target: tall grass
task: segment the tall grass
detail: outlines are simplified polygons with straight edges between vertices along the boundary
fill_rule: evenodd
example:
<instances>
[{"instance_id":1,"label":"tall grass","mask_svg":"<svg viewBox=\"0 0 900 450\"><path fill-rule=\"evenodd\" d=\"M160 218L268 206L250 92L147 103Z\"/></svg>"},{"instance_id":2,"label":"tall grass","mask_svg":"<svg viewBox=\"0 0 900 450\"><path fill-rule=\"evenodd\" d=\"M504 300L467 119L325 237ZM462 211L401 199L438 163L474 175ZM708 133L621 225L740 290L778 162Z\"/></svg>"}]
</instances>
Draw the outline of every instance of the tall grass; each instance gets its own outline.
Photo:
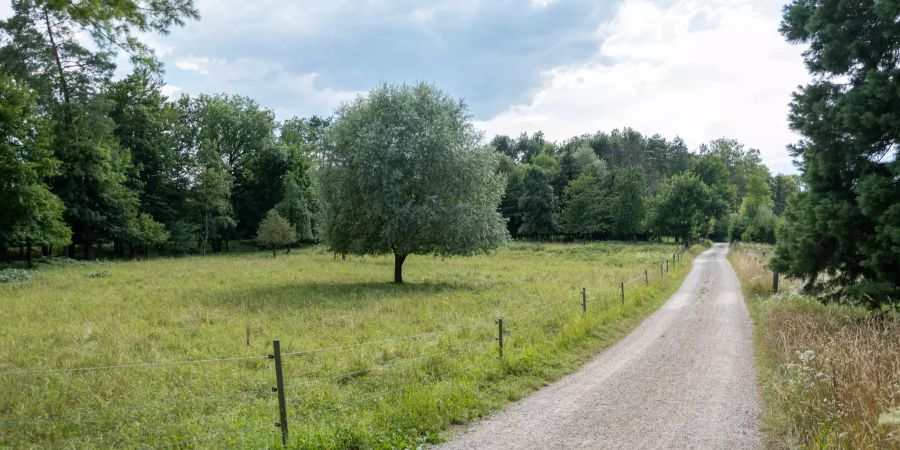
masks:
<instances>
[{"instance_id":1,"label":"tall grass","mask_svg":"<svg viewBox=\"0 0 900 450\"><path fill-rule=\"evenodd\" d=\"M782 283L783 293L771 295L771 274L765 268L767 249L758 248L752 251L732 251L730 258L740 278L756 324L756 341L766 402L766 422L770 448L789 448L799 446L814 448L900 448L900 370L900 317L893 311L869 311L849 306L825 305L799 294L797 283Z\"/></svg>"},{"instance_id":2,"label":"tall grass","mask_svg":"<svg viewBox=\"0 0 900 450\"><path fill-rule=\"evenodd\" d=\"M671 245L583 244L515 244L490 255L453 259L412 256L405 265L407 285L390 285L391 258L336 258L316 247L276 257L259 253L42 268L40 278L0 285L0 349L0 416L0 448L89 448L163 446L182 448L262 448L279 446L278 411L270 353L273 338L282 341L291 448L404 448L441 440L447 427L473 420L562 376L628 332L667 298L689 269L690 253L667 277L659 277L658 264L675 250ZM8 372L214 359L237 358L220 361L16 375ZM496 317L505 318L505 359L497 358ZM581 315L580 288L587 288L588 313ZM624 306L619 302L619 282L629 279ZM644 286L643 269L649 268L650 285Z\"/></svg>"}]
</instances>

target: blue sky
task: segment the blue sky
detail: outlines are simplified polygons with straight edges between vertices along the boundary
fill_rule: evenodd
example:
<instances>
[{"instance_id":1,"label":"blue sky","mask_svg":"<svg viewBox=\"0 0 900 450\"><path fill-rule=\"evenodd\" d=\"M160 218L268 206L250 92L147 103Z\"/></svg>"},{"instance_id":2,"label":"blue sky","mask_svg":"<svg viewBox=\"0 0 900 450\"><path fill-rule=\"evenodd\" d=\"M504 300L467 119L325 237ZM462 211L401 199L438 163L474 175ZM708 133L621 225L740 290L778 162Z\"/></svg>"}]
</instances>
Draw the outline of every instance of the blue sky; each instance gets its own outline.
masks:
<instances>
[{"instance_id":1,"label":"blue sky","mask_svg":"<svg viewBox=\"0 0 900 450\"><path fill-rule=\"evenodd\" d=\"M800 55L802 49L787 45L777 31L782 3L776 0L523 0L519 1L485 0L342 0L297 2L273 0L195 0L202 18L165 36L145 36L165 64L167 91L170 95L225 92L250 96L274 111L279 119L315 114L328 115L340 104L381 83L427 81L466 101L476 123L489 138L498 133L514 135L541 130L551 139L560 140L579 134L629 126L646 133L683 137L692 149L716 137L733 137L760 151L773 172L795 172L785 146L798 138L787 127L786 118L791 91L808 80Z\"/></svg>"}]
</instances>

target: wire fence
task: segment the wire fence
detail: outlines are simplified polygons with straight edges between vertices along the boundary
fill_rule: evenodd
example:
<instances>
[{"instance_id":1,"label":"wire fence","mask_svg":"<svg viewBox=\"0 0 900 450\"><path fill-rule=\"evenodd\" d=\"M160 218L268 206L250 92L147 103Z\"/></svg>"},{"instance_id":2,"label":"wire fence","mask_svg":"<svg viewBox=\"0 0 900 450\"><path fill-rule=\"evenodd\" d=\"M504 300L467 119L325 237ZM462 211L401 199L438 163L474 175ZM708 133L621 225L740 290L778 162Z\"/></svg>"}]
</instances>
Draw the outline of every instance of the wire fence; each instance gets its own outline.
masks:
<instances>
[{"instance_id":1,"label":"wire fence","mask_svg":"<svg viewBox=\"0 0 900 450\"><path fill-rule=\"evenodd\" d=\"M156 370L168 367L193 366L218 366L251 362L258 363L253 368L266 378L243 380L244 388L199 395L185 398L163 396L160 400L113 406L103 405L88 410L58 413L33 414L0 421L0 446L5 445L3 436L15 429L32 429L64 423L70 429L78 426L94 421L114 421L121 418L122 428L133 422L124 418L137 417L147 420L155 410L163 417L177 416L186 405L226 403L238 410L252 406L257 410L271 410L271 421L255 420L236 428L224 426L210 430L208 425L198 425L193 433L160 443L137 423L142 435L137 441L112 439L113 446L154 449L188 447L229 439L244 440L253 437L271 442L266 445L287 445L291 429L313 423L320 418L349 412L360 405L384 400L424 386L431 386L474 369L473 365L462 364L452 369L428 370L427 363L442 359L483 358L486 351L496 351L499 359L504 360L507 347L515 348L518 337L510 333L510 326L518 327L514 333L527 337L540 336L550 340L550 334L540 331L544 322L535 319L536 313L546 320L569 314L575 317L579 309L582 316L616 307L624 308L635 285L661 280L682 259L685 249L680 248L652 266L621 280L618 285L594 292L581 288L580 298L567 296L528 309L515 311L500 317L416 334L330 346L282 351L279 340L273 341L273 353L262 355L235 355L210 358L119 364L102 366L64 367L0 372L0 381L15 385L17 380L141 369ZM286 380L284 364L298 358L389 344L408 343L450 337L467 331L476 333L443 342L463 342L457 345L445 346L440 342L421 354L395 358L361 367L324 374L311 371ZM317 401L314 396L316 386L337 384L342 385L375 373L395 374L397 379L411 378L384 389L355 396L335 404ZM8 410L0 410L3 414L14 415Z\"/></svg>"}]
</instances>

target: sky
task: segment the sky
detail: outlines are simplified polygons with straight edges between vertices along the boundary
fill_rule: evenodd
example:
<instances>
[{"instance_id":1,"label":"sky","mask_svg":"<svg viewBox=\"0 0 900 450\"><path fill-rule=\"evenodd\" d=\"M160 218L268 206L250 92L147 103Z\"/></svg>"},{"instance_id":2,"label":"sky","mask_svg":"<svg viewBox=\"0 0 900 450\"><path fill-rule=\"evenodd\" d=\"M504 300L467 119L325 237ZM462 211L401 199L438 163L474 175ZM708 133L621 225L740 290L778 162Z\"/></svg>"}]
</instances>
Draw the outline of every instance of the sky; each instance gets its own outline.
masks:
<instances>
[{"instance_id":1,"label":"sky","mask_svg":"<svg viewBox=\"0 0 900 450\"><path fill-rule=\"evenodd\" d=\"M475 123L488 140L495 135L542 131L548 138L560 141L576 135L629 127L647 134L658 133L668 138L682 137L691 149L718 137L730 137L758 150L773 173L796 173L785 146L799 139L786 125L791 92L809 79L801 58L802 48L787 44L778 32L782 0L433 0L332 0L328 1L238 0L195 0L202 18L166 35L142 36L165 64L166 94L228 93L250 96L284 120L294 116L329 115L340 105L382 83L430 82L467 103ZM0 15L9 10L4 3Z\"/></svg>"}]
</instances>

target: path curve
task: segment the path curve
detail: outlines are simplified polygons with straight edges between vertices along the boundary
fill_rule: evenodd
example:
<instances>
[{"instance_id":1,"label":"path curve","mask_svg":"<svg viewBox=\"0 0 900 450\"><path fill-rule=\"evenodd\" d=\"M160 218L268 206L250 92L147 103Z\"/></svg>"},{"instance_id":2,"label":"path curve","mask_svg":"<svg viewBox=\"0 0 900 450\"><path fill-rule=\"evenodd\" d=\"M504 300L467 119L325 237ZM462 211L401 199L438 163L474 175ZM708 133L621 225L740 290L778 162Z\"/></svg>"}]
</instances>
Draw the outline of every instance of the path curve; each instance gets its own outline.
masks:
<instances>
[{"instance_id":1,"label":"path curve","mask_svg":"<svg viewBox=\"0 0 900 450\"><path fill-rule=\"evenodd\" d=\"M515 403L505 410L472 425L440 449L471 449L674 448L745 449L762 447L759 429L760 404L752 343L752 327L736 275L726 258L728 245L717 244L696 258L691 271L677 292L656 312L638 326L632 333L585 365L582 369Z\"/></svg>"}]
</instances>

